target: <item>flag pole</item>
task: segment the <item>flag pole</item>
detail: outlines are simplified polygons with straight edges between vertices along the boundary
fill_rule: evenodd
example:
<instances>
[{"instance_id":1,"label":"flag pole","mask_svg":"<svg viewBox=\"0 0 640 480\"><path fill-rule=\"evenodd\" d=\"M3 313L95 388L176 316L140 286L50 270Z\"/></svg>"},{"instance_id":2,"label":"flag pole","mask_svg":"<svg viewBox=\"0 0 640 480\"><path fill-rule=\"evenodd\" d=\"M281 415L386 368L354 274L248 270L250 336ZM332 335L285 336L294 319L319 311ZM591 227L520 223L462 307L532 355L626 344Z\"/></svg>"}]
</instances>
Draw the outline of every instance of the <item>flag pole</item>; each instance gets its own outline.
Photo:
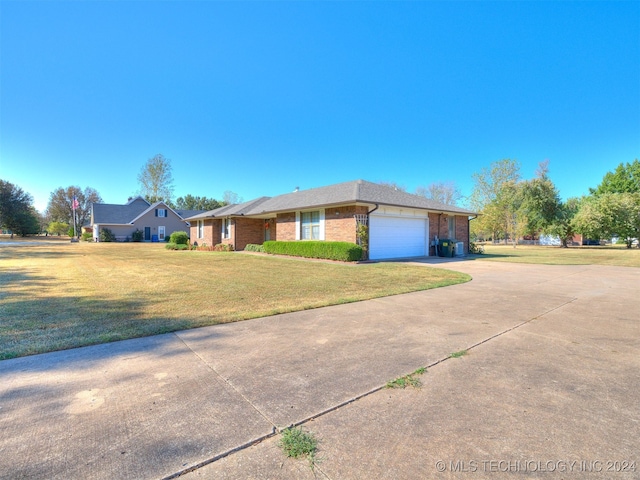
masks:
<instances>
[{"instance_id":1,"label":"flag pole","mask_svg":"<svg viewBox=\"0 0 640 480\"><path fill-rule=\"evenodd\" d=\"M78 202L74 191L74 194L72 198L72 211L73 215L74 233L74 239L77 238L76 218L76 207Z\"/></svg>"}]
</instances>

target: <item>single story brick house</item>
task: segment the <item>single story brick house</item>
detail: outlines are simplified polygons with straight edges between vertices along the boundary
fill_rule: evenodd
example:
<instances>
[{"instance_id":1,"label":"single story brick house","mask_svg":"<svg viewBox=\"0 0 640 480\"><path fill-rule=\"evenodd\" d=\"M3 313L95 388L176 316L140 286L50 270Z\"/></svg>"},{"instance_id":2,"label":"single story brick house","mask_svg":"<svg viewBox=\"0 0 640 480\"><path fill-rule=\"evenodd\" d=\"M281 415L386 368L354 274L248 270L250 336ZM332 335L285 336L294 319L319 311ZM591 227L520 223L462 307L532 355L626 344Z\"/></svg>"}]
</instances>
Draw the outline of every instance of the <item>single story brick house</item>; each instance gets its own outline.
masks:
<instances>
[{"instance_id":1,"label":"single story brick house","mask_svg":"<svg viewBox=\"0 0 640 480\"><path fill-rule=\"evenodd\" d=\"M100 230L106 228L110 229L119 241L124 241L128 238L137 230L143 231L143 241L163 241L175 231L182 231L189 232L189 223L184 218L204 212L200 210L174 210L161 201L151 204L139 196L129 200L125 205L96 203L92 204L89 228L93 233L94 240L98 242L100 235Z\"/></svg>"},{"instance_id":2,"label":"single story brick house","mask_svg":"<svg viewBox=\"0 0 640 480\"><path fill-rule=\"evenodd\" d=\"M243 250L247 244L260 244L268 240L292 241L299 240L317 240L358 242L357 233L358 223L369 227L369 259L382 259L420 257L435 255L434 244L435 237L453 239L463 243L463 253L469 253L469 221L476 213L461 208L446 205L387 186L361 180L327 186L294 192L272 197L261 197L239 204L226 206L185 218L191 223L190 232L191 242L210 245L222 243L231 244L235 250Z\"/></svg>"}]
</instances>

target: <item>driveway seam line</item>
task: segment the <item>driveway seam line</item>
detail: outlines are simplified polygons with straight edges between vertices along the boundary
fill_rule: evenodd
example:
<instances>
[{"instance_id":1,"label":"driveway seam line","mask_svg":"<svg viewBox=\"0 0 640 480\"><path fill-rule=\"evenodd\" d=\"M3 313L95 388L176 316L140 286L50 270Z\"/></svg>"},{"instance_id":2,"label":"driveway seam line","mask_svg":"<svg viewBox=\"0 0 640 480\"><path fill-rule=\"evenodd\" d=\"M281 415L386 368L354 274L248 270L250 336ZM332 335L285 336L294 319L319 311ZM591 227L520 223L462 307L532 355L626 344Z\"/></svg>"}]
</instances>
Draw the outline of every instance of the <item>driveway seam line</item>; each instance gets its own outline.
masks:
<instances>
[{"instance_id":1,"label":"driveway seam line","mask_svg":"<svg viewBox=\"0 0 640 480\"><path fill-rule=\"evenodd\" d=\"M174 335L195 355L224 383L227 385L235 392L257 412L270 424L271 424L274 430L277 429L277 425L264 413L255 405L227 379L222 376L219 372L200 355L193 349L181 338L179 334L174 332Z\"/></svg>"},{"instance_id":2,"label":"driveway seam line","mask_svg":"<svg viewBox=\"0 0 640 480\"><path fill-rule=\"evenodd\" d=\"M341 408L380 391L386 388L386 384L381 385L353 397L330 407L281 429L272 422L239 391L223 377L196 352L176 333L174 333L185 345L190 350L218 376L252 406L266 420L274 426L272 432L261 436L214 456L186 469L177 472L169 476L161 478L164 480L172 480L186 474L199 469L237 452L244 450L275 436L286 428L298 427ZM466 349L470 350L503 335L519 328L554 311L563 307L577 300L576 296L559 305L529 319L478 342ZM450 355L433 362L424 367L426 370L432 368L452 358ZM331 478L325 472L319 469L327 478Z\"/></svg>"},{"instance_id":3,"label":"driveway seam line","mask_svg":"<svg viewBox=\"0 0 640 480\"><path fill-rule=\"evenodd\" d=\"M232 454L248 448L276 435L275 431L272 431L272 433L266 434L227 450L190 467L186 468L168 476L162 478L161 480L172 480L186 474L197 470L205 466L215 462Z\"/></svg>"},{"instance_id":4,"label":"driveway seam line","mask_svg":"<svg viewBox=\"0 0 640 480\"><path fill-rule=\"evenodd\" d=\"M471 346L466 349L470 350L487 342L519 328L533 321L541 318L546 315L567 305L577 300L577 297L574 297L569 300L563 303L540 314L533 317L505 330L476 343Z\"/></svg>"}]
</instances>

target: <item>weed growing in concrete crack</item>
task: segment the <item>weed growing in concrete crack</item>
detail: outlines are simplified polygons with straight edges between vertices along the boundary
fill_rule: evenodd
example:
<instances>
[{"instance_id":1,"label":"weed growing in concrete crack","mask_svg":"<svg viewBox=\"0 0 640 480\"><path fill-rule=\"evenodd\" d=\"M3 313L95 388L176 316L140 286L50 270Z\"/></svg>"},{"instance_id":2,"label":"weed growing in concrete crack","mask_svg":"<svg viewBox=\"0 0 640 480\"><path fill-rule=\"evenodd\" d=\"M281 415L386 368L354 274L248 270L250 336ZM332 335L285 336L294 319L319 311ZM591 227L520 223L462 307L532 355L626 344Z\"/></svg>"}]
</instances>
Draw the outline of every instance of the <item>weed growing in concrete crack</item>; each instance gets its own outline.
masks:
<instances>
[{"instance_id":1,"label":"weed growing in concrete crack","mask_svg":"<svg viewBox=\"0 0 640 480\"><path fill-rule=\"evenodd\" d=\"M459 351L451 353L450 357L453 358L459 358L468 354L468 351L466 350L462 350L460 351Z\"/></svg>"},{"instance_id":2,"label":"weed growing in concrete crack","mask_svg":"<svg viewBox=\"0 0 640 480\"><path fill-rule=\"evenodd\" d=\"M296 458L307 457L310 467L313 470L316 463L316 456L318 441L312 433L304 431L301 427L289 427L281 432L281 438L278 444L283 450L287 457Z\"/></svg>"},{"instance_id":3,"label":"weed growing in concrete crack","mask_svg":"<svg viewBox=\"0 0 640 480\"><path fill-rule=\"evenodd\" d=\"M426 368L422 367L412 373L396 379L392 381L387 382L386 388L405 388L409 386L416 388L418 388L423 385L419 378L415 378L415 375L420 375L426 372Z\"/></svg>"}]
</instances>

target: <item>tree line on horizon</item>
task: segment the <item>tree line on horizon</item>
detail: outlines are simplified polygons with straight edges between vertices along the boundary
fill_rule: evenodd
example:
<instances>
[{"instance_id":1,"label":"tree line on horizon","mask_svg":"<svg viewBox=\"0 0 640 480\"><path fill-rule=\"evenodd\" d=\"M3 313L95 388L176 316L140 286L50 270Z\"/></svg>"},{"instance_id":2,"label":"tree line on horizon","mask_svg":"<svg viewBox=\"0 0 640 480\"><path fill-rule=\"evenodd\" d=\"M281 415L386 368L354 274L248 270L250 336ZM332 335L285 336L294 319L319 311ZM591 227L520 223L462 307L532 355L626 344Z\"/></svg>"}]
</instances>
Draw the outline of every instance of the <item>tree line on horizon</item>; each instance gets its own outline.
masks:
<instances>
[{"instance_id":1,"label":"tree line on horizon","mask_svg":"<svg viewBox=\"0 0 640 480\"><path fill-rule=\"evenodd\" d=\"M0 179L0 229L22 236L44 233L55 235L79 235L82 226L90 221L92 203L103 203L103 199L97 190L90 187L82 188L76 185L72 185L65 188L60 187L51 192L46 210L42 213L38 212L33 203L33 197L18 186ZM241 202L243 200L233 191L224 191L222 200L188 194L173 201L173 182L171 161L159 154L146 161L138 176L139 189L138 194L151 204L161 201L176 210L212 210L228 204ZM75 211L73 207L74 199L77 201ZM74 213L76 228L74 232Z\"/></svg>"},{"instance_id":2,"label":"tree line on horizon","mask_svg":"<svg viewBox=\"0 0 640 480\"><path fill-rule=\"evenodd\" d=\"M618 236L631 248L634 239L640 238L640 162L637 158L633 163L621 163L613 172L607 172L598 186L590 189L589 195L562 201L558 190L550 179L548 161L541 162L534 178L527 180L521 178L519 161L504 158L473 174L474 186L471 197L465 198L453 181L437 182L416 188L414 194L448 205L458 205L462 202L480 214L471 224L471 235L474 240L512 240L515 245L518 238L527 237L535 238L544 233L560 237L562 246L567 246L576 233L582 234L585 238L600 239ZM75 212L77 231L90 220L92 203L103 203L100 194L91 187L81 188L77 186L59 187L51 193L46 211L42 214L35 209L31 195L7 181L0 180L0 228L22 236L44 232L52 234L73 234L73 197L77 199ZM229 204L240 203L244 200L232 191L225 191L221 200L188 194L173 201L173 181L171 161L159 154L147 160L138 175L139 195L152 204L161 200L175 210L211 210ZM381 184L405 191L405 187L394 182L384 180Z\"/></svg>"},{"instance_id":3,"label":"tree line on horizon","mask_svg":"<svg viewBox=\"0 0 640 480\"><path fill-rule=\"evenodd\" d=\"M560 238L562 248L566 247L576 234L581 234L584 238L596 240L618 237L629 249L640 236L640 162L637 158L633 163L622 163L612 172L608 172L596 188L590 188L590 195L570 198L563 202L549 175L548 162L541 162L534 178L529 180L520 179L520 164L516 160L505 159L494 163L473 175L474 189L469 201L470 207L481 214L471 225L471 235L478 240L511 240L515 246L520 237L538 238L542 233Z\"/></svg>"}]
</instances>

